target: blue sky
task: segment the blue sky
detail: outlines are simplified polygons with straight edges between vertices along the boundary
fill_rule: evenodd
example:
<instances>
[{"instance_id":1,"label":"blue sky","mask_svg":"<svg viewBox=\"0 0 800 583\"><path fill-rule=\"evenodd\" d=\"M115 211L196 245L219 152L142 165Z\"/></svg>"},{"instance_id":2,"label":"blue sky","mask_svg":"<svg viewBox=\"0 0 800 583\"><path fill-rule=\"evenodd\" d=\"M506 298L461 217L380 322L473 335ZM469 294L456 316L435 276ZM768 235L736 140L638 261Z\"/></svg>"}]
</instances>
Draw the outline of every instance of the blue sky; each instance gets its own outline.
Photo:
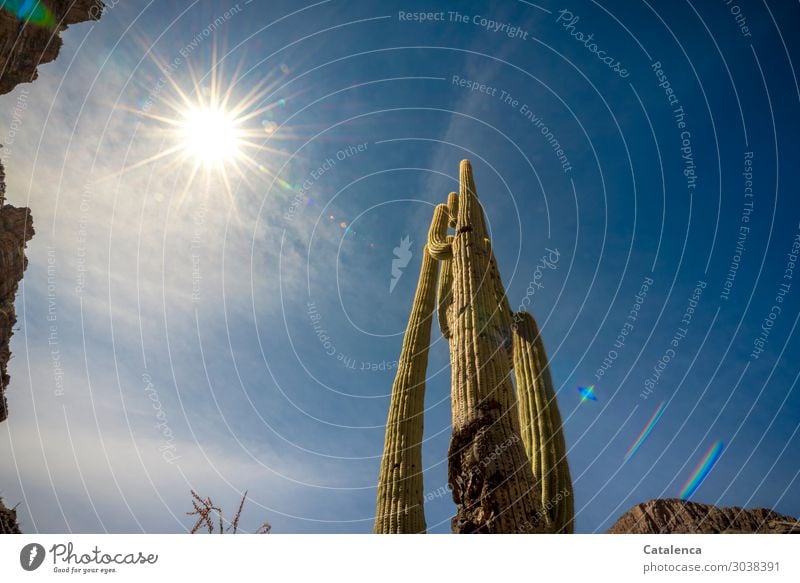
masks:
<instances>
[{"instance_id":1,"label":"blue sky","mask_svg":"<svg viewBox=\"0 0 800 583\"><path fill-rule=\"evenodd\" d=\"M0 98L4 113L24 102L20 128L3 151L10 203L32 206L37 234L29 246L30 263L17 302L19 329L13 339L8 421L0 429L0 453L5 465L0 495L19 510L25 532L182 532L189 527L190 487L232 509L244 490L250 490L246 529L269 519L275 532L370 532L390 389L432 209L456 188L459 159L470 158L512 307L527 303L539 322L552 363L574 482L577 532L601 532L633 504L657 497L676 497L710 446L722 440L723 455L691 500L727 506L761 506L800 516L798 348L800 273L785 274L800 223L796 173L798 117L797 42L789 33L799 8L783 2L741 6L707 2L669 4L576 1L569 5L521 2L165 2L114 4L99 23L70 27L60 59L41 68L39 81ZM175 155L136 165L172 146L155 114L167 116L178 92L208 91L214 77L240 101L260 82L267 86L247 127L261 132L242 176L231 173L230 198L218 174L190 179ZM426 493L444 488L450 421L448 349L435 329L428 373L423 454ZM445 494L425 504L429 532L448 532L453 504ZM413 258L390 293L393 249L408 235ZM623 458L661 402L668 403L657 425L627 464ZM594 383L598 401L581 403L577 387ZM441 20L411 21L399 13L441 13ZM752 354L766 319L769 336L757 359ZM645 384L665 355L669 359L649 393ZM555 251L559 260L537 274L541 257ZM0 136L8 137L13 115L1 114ZM739 264L727 296L723 292L733 259ZM156 62L174 64L165 84ZM752 197L746 196L744 170L752 170ZM598 381L597 373L612 350L615 356ZM781 283L791 284L778 302Z\"/></svg>"}]
</instances>

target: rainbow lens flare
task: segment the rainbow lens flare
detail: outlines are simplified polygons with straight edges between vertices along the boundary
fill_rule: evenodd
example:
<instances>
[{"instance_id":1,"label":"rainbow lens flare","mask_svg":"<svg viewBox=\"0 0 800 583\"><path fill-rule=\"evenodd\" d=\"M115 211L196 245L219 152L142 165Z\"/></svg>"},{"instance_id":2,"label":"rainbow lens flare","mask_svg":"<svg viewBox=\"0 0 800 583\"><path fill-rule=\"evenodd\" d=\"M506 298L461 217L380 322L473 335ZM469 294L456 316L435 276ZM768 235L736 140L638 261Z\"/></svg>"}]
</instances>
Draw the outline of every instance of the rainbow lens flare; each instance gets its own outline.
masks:
<instances>
[{"instance_id":1,"label":"rainbow lens flare","mask_svg":"<svg viewBox=\"0 0 800 583\"><path fill-rule=\"evenodd\" d=\"M11 13L18 19L38 26L50 28L55 24L55 18L51 11L39 0L5 0L0 6Z\"/></svg>"},{"instance_id":2,"label":"rainbow lens flare","mask_svg":"<svg viewBox=\"0 0 800 583\"><path fill-rule=\"evenodd\" d=\"M698 465L690 479L685 484L680 494L680 498L683 500L690 498L710 472L720 457L724 446L723 441L717 441L712 446Z\"/></svg>"},{"instance_id":3,"label":"rainbow lens flare","mask_svg":"<svg viewBox=\"0 0 800 583\"><path fill-rule=\"evenodd\" d=\"M585 387L578 387L578 390L581 395L581 403L588 400L595 401L597 400L596 396L594 392L594 385L590 385Z\"/></svg>"},{"instance_id":4,"label":"rainbow lens flare","mask_svg":"<svg viewBox=\"0 0 800 583\"><path fill-rule=\"evenodd\" d=\"M662 401L634 443L625 455L624 461L627 462L636 452L651 432L663 413L666 405L666 401Z\"/></svg>"}]
</instances>

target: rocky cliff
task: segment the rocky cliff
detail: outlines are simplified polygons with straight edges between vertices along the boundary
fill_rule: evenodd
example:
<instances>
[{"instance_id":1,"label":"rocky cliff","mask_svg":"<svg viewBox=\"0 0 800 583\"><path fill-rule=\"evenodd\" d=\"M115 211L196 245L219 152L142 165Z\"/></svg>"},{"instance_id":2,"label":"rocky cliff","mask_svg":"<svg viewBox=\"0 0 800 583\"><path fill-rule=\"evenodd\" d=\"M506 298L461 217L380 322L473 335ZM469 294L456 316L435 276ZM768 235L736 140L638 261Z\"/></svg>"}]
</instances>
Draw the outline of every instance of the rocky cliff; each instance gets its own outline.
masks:
<instances>
[{"instance_id":1,"label":"rocky cliff","mask_svg":"<svg viewBox=\"0 0 800 583\"><path fill-rule=\"evenodd\" d=\"M37 78L37 67L41 64L53 61L57 56L62 44L60 33L71 24L100 18L104 5L101 0L43 0L36 4L13 2L3 2L0 11L0 95L10 93L18 84L31 82ZM27 265L24 248L34 233L29 209L3 205L5 198L5 176L3 167L0 161L0 422L4 421L8 415L5 393L8 383L7 364L10 357L9 345L16 319L14 301L19 281Z\"/></svg>"},{"instance_id":2,"label":"rocky cliff","mask_svg":"<svg viewBox=\"0 0 800 583\"><path fill-rule=\"evenodd\" d=\"M0 534L20 534L21 532L19 528L15 509L10 509L5 506L1 498L0 499Z\"/></svg>"},{"instance_id":3,"label":"rocky cliff","mask_svg":"<svg viewBox=\"0 0 800 583\"><path fill-rule=\"evenodd\" d=\"M26 244L34 234L31 215L28 209L5 205L0 208L0 423L6 419L8 413L5 392L9 382L7 371L7 363L11 356L9 346L16 318L14 303L19 282L27 265L27 259L24 254ZM0 164L0 193L4 189L2 164Z\"/></svg>"},{"instance_id":4,"label":"rocky cliff","mask_svg":"<svg viewBox=\"0 0 800 583\"><path fill-rule=\"evenodd\" d=\"M18 84L31 82L37 78L39 65L53 61L57 56L62 44L60 33L70 25L80 22L99 19L104 4L99 0L44 0L40 3L47 7L47 24L34 24L34 19L28 14L28 22L12 8L20 3L6 2L4 8L0 8L0 95L8 93Z\"/></svg>"},{"instance_id":5,"label":"rocky cliff","mask_svg":"<svg viewBox=\"0 0 800 583\"><path fill-rule=\"evenodd\" d=\"M737 507L720 507L675 499L656 499L636 505L620 517L608 532L612 534L692 534L743 533L775 534L786 533L800 533L800 523L797 519L779 514L771 510L760 508L747 510Z\"/></svg>"},{"instance_id":6,"label":"rocky cliff","mask_svg":"<svg viewBox=\"0 0 800 583\"><path fill-rule=\"evenodd\" d=\"M53 61L57 57L62 44L60 33L70 25L100 18L104 5L101 0L41 0L37 3L19 2L0 2L0 95L10 93L18 84L32 82L37 78L39 65ZM14 302L19 282L27 265L24 249L34 233L30 209L4 205L6 192L4 167L0 161L0 422L4 421L8 414L5 392L10 379L7 373L7 365L11 355L9 346L16 318ZM15 510L7 509L0 499L0 533L19 533Z\"/></svg>"}]
</instances>

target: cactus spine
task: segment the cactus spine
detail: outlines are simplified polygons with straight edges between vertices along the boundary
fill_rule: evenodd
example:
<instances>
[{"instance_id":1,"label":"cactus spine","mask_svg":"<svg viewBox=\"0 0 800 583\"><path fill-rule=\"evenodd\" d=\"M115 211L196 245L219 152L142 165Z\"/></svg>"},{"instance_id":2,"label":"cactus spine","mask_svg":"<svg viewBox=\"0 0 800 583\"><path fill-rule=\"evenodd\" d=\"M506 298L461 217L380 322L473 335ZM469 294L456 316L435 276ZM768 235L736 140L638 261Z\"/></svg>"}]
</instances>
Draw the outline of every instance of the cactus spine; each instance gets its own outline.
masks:
<instances>
[{"instance_id":1,"label":"cactus spine","mask_svg":"<svg viewBox=\"0 0 800 583\"><path fill-rule=\"evenodd\" d=\"M393 384L378 486L374 532L383 534L424 533L426 529L423 504L423 476L421 446L422 442L425 383L433 313L436 296L437 262L430 255L426 247L423 251L422 267L402 347L396 376Z\"/></svg>"},{"instance_id":2,"label":"cactus spine","mask_svg":"<svg viewBox=\"0 0 800 583\"><path fill-rule=\"evenodd\" d=\"M574 503L571 479L566 457L566 448L562 428L562 423L543 342L534 318L525 311L514 315L513 338L514 367L518 397L522 439L532 465L534 475L539 479L540 499L548 532L573 533Z\"/></svg>"}]
</instances>

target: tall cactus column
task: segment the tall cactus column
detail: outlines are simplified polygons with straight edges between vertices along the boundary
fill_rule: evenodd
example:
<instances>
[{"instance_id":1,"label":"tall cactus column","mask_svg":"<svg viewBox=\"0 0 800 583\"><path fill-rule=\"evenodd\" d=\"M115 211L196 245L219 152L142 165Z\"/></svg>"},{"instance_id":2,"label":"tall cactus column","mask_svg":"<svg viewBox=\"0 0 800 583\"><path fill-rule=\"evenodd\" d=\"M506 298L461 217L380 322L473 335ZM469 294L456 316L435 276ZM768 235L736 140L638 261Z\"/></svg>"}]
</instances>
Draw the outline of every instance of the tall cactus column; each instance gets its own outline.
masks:
<instances>
[{"instance_id":1,"label":"tall cactus column","mask_svg":"<svg viewBox=\"0 0 800 583\"><path fill-rule=\"evenodd\" d=\"M381 534L424 533L426 529L423 501L423 474L421 450L422 442L425 383L433 313L436 297L438 262L430 256L426 245L423 252L422 267L407 329L405 334L396 376L392 389L389 415L387 423L384 449L379 478L374 532Z\"/></svg>"},{"instance_id":2,"label":"tall cactus column","mask_svg":"<svg viewBox=\"0 0 800 583\"><path fill-rule=\"evenodd\" d=\"M449 479L457 509L451 528L457 533L491 533L544 532L545 526L539 503L538 488L519 432L515 393L510 377L511 365L507 351L501 348L507 345L508 333L497 314L498 304L497 289L491 273L492 257L482 210L478 202L470 162L463 159L460 168L460 187L456 233L452 242L452 317L448 323L451 351L453 432L448 454Z\"/></svg>"},{"instance_id":3,"label":"tall cactus column","mask_svg":"<svg viewBox=\"0 0 800 583\"><path fill-rule=\"evenodd\" d=\"M572 485L566 454L566 447L562 429L562 424L544 345L534 318L525 311L514 315L513 338L514 367L519 404L522 440L532 464L534 474L539 480L540 501L548 532L573 533L574 505Z\"/></svg>"}]
</instances>

